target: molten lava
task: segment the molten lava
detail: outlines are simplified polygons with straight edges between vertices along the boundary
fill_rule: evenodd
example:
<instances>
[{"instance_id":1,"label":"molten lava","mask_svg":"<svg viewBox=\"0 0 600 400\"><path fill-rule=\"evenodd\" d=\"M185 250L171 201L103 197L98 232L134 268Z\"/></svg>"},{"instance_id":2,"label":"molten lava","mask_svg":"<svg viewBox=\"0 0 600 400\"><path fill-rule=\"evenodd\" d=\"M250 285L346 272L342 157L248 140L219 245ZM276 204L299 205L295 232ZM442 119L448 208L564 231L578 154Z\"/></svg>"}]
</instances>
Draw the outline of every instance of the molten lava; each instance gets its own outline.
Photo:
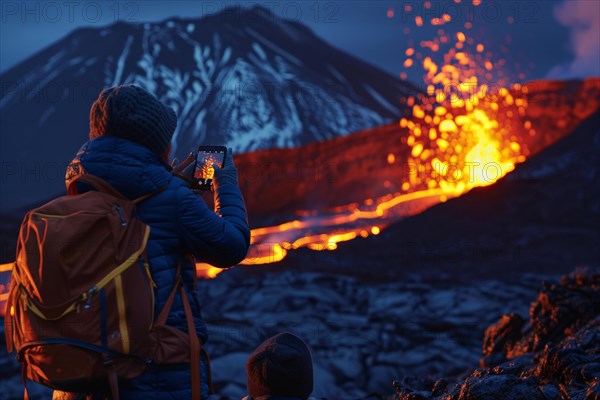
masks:
<instances>
[{"instance_id":1,"label":"molten lava","mask_svg":"<svg viewBox=\"0 0 600 400\"><path fill-rule=\"evenodd\" d=\"M404 193L392 194L375 200L367 199L362 207L355 203L336 207L326 212L278 225L253 229L250 254L243 264L247 265L278 262L283 259L288 251L304 247L314 250L336 250L337 243L378 234L391 223L405 217L417 214L438 203L459 196L474 187L490 185L514 169L514 165L525 160L518 138L524 132L516 132L502 121L517 114L524 117L527 101L514 95L522 88L517 84L508 89L499 85L479 83L485 80L490 83L495 77L491 52L484 53L485 44L477 43L463 31L451 36L439 28L437 37L429 41L420 41L421 53L410 47L406 49L405 69L421 65L424 71L423 78L427 91L419 97L407 99L407 105L412 106L412 118L401 118L398 125L409 133L401 139L411 150L405 164L411 165L417 173L408 174L405 181L398 183ZM213 277L222 270L202 264L202 276ZM434 25L443 25L451 20L450 15L443 15L430 21ZM390 153L386 156L388 164L395 164L401 155ZM434 61L436 52L444 49L443 62L440 66ZM420 16L414 21L417 27L425 23ZM524 130L531 130L531 121L526 121ZM383 186L391 186L387 180ZM502 110L513 109L504 114Z\"/></svg>"}]
</instances>

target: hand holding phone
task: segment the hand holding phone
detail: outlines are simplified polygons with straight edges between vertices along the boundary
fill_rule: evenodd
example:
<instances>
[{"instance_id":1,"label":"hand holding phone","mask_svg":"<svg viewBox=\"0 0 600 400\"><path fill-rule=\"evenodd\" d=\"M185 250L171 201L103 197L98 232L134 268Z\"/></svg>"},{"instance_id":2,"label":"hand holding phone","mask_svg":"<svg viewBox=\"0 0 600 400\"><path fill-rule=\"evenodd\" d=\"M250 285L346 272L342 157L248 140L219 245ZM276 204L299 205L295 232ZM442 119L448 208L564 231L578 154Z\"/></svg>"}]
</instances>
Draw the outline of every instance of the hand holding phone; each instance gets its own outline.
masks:
<instances>
[{"instance_id":1,"label":"hand holding phone","mask_svg":"<svg viewBox=\"0 0 600 400\"><path fill-rule=\"evenodd\" d=\"M197 153L194 171L194 179L197 183L197 187L201 190L210 190L213 184L214 170L213 164L223 169L227 153L227 148L223 146L199 146Z\"/></svg>"},{"instance_id":2,"label":"hand holding phone","mask_svg":"<svg viewBox=\"0 0 600 400\"><path fill-rule=\"evenodd\" d=\"M231 184L238 187L238 173L234 163L233 156L233 152L230 147L226 153L224 164L221 168L217 164L214 168L213 189L218 189L218 186L225 184Z\"/></svg>"}]
</instances>

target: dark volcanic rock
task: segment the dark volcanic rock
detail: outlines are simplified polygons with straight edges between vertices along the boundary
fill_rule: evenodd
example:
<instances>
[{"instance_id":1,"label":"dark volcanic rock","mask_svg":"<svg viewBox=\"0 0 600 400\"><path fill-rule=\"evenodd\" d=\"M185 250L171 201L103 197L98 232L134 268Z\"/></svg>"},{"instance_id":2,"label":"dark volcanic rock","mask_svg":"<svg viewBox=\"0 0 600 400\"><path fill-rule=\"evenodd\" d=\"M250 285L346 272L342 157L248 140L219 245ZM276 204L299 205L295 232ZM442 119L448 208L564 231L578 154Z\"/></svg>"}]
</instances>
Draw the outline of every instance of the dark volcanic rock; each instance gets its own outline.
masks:
<instances>
[{"instance_id":1,"label":"dark volcanic rock","mask_svg":"<svg viewBox=\"0 0 600 400\"><path fill-rule=\"evenodd\" d=\"M539 382L533 377L522 379L513 375L490 375L486 376L472 376L466 379L460 390L457 400L507 399L516 400L544 400L543 394L538 389Z\"/></svg>"},{"instance_id":2,"label":"dark volcanic rock","mask_svg":"<svg viewBox=\"0 0 600 400\"><path fill-rule=\"evenodd\" d=\"M592 273L576 272L554 284L544 283L543 289L531 306L529 323L525 323L524 319L517 314L504 315L501 319L486 330L483 348L484 357L481 361L482 368L475 371L462 382L443 386L438 383L429 386L427 396L422 386L415 390L413 385L395 383L398 399L475 400L493 400L596 399L600 397L600 270Z\"/></svg>"},{"instance_id":3,"label":"dark volcanic rock","mask_svg":"<svg viewBox=\"0 0 600 400\"><path fill-rule=\"evenodd\" d=\"M545 284L545 290L538 295L538 299L531 307L531 321L535 330L534 343L536 350L545 343L570 332L577 332L582 325L600 313L600 276L575 275L575 280L563 278L560 284Z\"/></svg>"},{"instance_id":4,"label":"dark volcanic rock","mask_svg":"<svg viewBox=\"0 0 600 400\"><path fill-rule=\"evenodd\" d=\"M516 313L512 313L502 317L498 322L487 329L483 345L483 352L486 357L482 361L482 365L498 364L505 360L505 351L509 349L521 336L521 331L524 321L522 317Z\"/></svg>"}]
</instances>

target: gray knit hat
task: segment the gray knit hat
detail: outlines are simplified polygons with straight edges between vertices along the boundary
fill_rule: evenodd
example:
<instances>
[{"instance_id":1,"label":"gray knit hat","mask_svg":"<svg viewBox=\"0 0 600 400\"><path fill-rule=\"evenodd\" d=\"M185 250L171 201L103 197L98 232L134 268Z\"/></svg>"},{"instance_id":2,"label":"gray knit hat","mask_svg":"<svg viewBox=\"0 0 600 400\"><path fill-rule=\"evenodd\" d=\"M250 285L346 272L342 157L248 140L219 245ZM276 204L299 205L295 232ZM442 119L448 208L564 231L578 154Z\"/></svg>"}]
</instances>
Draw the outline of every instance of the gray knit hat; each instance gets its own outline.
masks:
<instances>
[{"instance_id":1,"label":"gray knit hat","mask_svg":"<svg viewBox=\"0 0 600 400\"><path fill-rule=\"evenodd\" d=\"M313 391L313 372L312 359L309 349L303 340L289 332L284 332L268 339L260 345L248 359L246 365L248 394L253 398L264 396L279 396L289 398L307 399Z\"/></svg>"},{"instance_id":2,"label":"gray knit hat","mask_svg":"<svg viewBox=\"0 0 600 400\"><path fill-rule=\"evenodd\" d=\"M104 89L92 106L90 112L90 140L103 135L121 137L141 144L148 148L158 155L162 155L169 146L177 124L177 118L174 110L161 102L152 94L141 88L132 84L128 84Z\"/></svg>"}]
</instances>

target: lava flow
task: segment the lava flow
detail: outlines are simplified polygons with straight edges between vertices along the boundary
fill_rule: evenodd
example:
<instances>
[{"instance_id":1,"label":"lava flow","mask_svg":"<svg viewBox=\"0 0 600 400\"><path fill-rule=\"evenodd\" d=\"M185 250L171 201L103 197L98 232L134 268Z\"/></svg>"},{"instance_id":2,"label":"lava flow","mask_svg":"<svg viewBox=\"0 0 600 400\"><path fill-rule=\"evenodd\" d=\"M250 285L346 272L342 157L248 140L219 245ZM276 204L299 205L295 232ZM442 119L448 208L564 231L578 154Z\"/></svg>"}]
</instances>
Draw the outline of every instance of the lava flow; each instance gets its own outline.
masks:
<instances>
[{"instance_id":1,"label":"lava flow","mask_svg":"<svg viewBox=\"0 0 600 400\"><path fill-rule=\"evenodd\" d=\"M375 199L368 199L361 208L356 204L341 206L320 213L274 226L252 229L251 251L242 263L246 265L280 262L290 250L306 247L313 250L336 250L337 243L380 233L388 225L402 218L417 214L434 205L465 193L473 187L490 185L512 170L516 164L525 160L527 152L523 150L518 138L526 134L535 134L530 121L516 127L511 117L524 117L528 102L520 94L526 93L526 89L517 83L510 88L504 88L502 74L494 74L493 54L463 32L449 34L440 28L437 37L430 41L420 41L420 52L412 47L406 49L405 69L420 64L424 71L423 79L426 89L421 96L407 98L407 105L412 108L412 116L399 121L400 133L398 139L410 149L409 156L401 161L405 165L412 165L416 173L406 174L398 184L402 191ZM222 270L206 264L197 264L199 276L213 278ZM451 17L446 14L430 21L431 25L443 25L451 21ZM389 153L386 160L390 164L397 163L399 155ZM443 53L441 66L434 61L438 52ZM422 17L415 17L416 26L423 26ZM499 60L501 66L505 60Z\"/></svg>"}]
</instances>

